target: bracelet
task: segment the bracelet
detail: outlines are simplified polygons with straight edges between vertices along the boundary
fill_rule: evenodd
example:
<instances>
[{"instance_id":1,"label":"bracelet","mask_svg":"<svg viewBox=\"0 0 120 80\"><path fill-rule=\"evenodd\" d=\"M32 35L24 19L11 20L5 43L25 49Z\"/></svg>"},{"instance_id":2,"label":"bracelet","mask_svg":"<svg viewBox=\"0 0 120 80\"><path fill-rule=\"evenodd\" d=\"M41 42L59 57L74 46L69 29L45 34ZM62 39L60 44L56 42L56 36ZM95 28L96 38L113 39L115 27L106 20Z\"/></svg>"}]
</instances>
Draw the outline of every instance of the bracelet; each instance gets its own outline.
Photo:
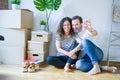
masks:
<instances>
[{"instance_id":1,"label":"bracelet","mask_svg":"<svg viewBox=\"0 0 120 80\"><path fill-rule=\"evenodd\" d=\"M95 30L93 29L92 28L90 32L93 32Z\"/></svg>"}]
</instances>

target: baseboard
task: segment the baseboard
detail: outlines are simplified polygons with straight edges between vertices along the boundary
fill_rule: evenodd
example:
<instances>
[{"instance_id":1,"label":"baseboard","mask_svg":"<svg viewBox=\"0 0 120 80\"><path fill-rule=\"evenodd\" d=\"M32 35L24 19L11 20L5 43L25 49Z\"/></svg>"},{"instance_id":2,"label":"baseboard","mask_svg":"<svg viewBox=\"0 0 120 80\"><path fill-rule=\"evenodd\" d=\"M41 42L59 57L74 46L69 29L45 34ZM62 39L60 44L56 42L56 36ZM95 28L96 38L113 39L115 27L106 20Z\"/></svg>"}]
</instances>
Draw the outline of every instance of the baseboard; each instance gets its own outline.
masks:
<instances>
[{"instance_id":1,"label":"baseboard","mask_svg":"<svg viewBox=\"0 0 120 80\"><path fill-rule=\"evenodd\" d=\"M109 66L113 66L120 67L120 62L112 61L110 61L109 64ZM107 66L107 61L102 61L100 64L105 66L106 64Z\"/></svg>"}]
</instances>

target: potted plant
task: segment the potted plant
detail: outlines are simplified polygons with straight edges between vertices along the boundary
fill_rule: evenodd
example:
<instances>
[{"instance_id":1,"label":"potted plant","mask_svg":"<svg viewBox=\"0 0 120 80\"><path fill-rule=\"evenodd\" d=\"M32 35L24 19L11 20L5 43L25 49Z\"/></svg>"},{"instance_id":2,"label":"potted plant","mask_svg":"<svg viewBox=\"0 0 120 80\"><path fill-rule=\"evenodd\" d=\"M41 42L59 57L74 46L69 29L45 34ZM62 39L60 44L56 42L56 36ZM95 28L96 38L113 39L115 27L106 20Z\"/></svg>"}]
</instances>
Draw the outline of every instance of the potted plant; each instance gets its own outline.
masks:
<instances>
[{"instance_id":1,"label":"potted plant","mask_svg":"<svg viewBox=\"0 0 120 80\"><path fill-rule=\"evenodd\" d=\"M45 31L46 31L46 24L47 24L45 20L40 20L40 30Z\"/></svg>"},{"instance_id":2,"label":"potted plant","mask_svg":"<svg viewBox=\"0 0 120 80\"><path fill-rule=\"evenodd\" d=\"M50 16L53 10L58 10L59 6L60 8L61 2L63 0L34 0L34 4L36 8L40 11L45 11L47 24L46 23L47 27L47 31L49 31L49 22Z\"/></svg>"},{"instance_id":3,"label":"potted plant","mask_svg":"<svg viewBox=\"0 0 120 80\"><path fill-rule=\"evenodd\" d=\"M21 8L19 7L20 5L20 0L11 0L12 8L13 10Z\"/></svg>"}]
</instances>

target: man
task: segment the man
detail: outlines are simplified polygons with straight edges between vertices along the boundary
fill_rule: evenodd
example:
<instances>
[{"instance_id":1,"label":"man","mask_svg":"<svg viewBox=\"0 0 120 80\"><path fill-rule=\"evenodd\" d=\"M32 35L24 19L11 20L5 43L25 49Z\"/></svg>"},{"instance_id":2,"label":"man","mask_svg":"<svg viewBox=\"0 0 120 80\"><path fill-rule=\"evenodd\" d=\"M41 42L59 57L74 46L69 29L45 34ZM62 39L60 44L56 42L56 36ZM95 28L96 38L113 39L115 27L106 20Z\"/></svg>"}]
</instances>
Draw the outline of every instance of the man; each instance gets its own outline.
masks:
<instances>
[{"instance_id":1,"label":"man","mask_svg":"<svg viewBox=\"0 0 120 80\"><path fill-rule=\"evenodd\" d=\"M103 58L103 51L89 40L89 37L92 36L96 36L97 34L96 30L94 30L91 26L91 22L88 20L87 20L83 22L82 18L79 16L74 16L72 19L72 26L74 30L77 34L77 38L79 38L78 43L81 39L81 45L82 49L79 54L78 59L76 63L76 69L86 72L88 72L88 74L92 74L90 75L96 74L102 71L102 70L111 71L109 72L114 72L118 69L115 67L101 66L100 67L99 62L101 62Z\"/></svg>"}]
</instances>

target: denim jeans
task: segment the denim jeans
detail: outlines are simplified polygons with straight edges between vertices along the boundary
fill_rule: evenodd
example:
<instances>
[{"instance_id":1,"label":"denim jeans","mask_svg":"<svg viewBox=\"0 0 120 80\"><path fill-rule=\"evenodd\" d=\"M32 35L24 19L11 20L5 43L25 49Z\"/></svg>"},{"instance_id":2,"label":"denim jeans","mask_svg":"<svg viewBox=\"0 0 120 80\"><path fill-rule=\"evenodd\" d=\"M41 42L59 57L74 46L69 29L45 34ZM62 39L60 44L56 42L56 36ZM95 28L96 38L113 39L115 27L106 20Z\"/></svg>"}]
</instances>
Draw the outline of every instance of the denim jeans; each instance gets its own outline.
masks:
<instances>
[{"instance_id":1,"label":"denim jeans","mask_svg":"<svg viewBox=\"0 0 120 80\"><path fill-rule=\"evenodd\" d=\"M64 55L65 56L59 56L61 55L57 56L59 55L55 56L48 56L46 60L47 63L54 66L58 68L64 68L64 67L66 63L75 64L77 60L78 59L73 59L69 57ZM74 49L78 44L79 43L75 42L73 48ZM78 56L78 54L75 55Z\"/></svg>"},{"instance_id":2,"label":"denim jeans","mask_svg":"<svg viewBox=\"0 0 120 80\"><path fill-rule=\"evenodd\" d=\"M77 59L72 59L67 56L48 56L46 60L48 64L52 65L58 68L64 68L64 67L66 63L75 64L75 63Z\"/></svg>"},{"instance_id":3,"label":"denim jeans","mask_svg":"<svg viewBox=\"0 0 120 80\"><path fill-rule=\"evenodd\" d=\"M76 68L79 70L84 71L82 72L87 72L93 68L93 64L97 62L98 62L98 63L102 61L103 57L103 51L89 40L88 39L84 39L82 42L82 47L86 54L81 58L82 59L77 60L76 64ZM100 66L100 70L102 70L102 66Z\"/></svg>"}]
</instances>

